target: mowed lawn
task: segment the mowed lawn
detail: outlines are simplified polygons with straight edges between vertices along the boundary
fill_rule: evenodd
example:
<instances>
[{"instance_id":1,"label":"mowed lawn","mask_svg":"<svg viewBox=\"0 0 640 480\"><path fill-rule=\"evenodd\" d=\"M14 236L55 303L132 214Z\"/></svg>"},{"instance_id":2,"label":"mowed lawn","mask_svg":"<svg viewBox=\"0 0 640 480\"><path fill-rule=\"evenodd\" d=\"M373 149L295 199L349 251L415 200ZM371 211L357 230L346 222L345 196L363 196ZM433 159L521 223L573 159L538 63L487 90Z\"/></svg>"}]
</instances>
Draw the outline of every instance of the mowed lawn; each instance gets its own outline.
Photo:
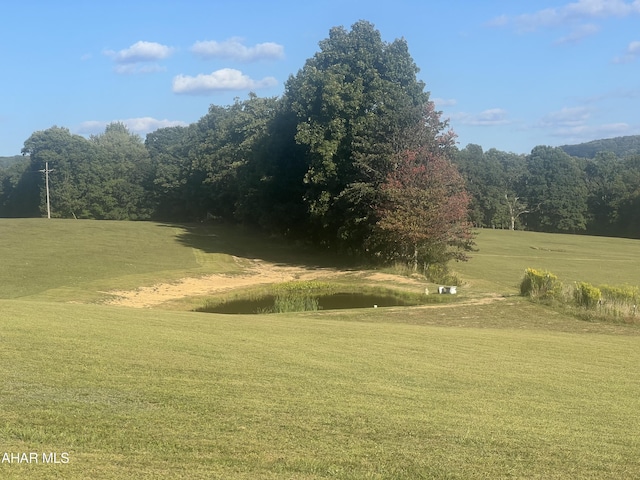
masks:
<instances>
[{"instance_id":1,"label":"mowed lawn","mask_svg":"<svg viewBox=\"0 0 640 480\"><path fill-rule=\"evenodd\" d=\"M210 273L236 273L242 269L229 253L236 240L232 232L225 236L218 233L229 229L204 230L197 226L184 226L143 222L25 219L0 219L0 298L26 298L59 301L90 300L99 298L105 290L130 289L159 282L176 280L185 276L195 276ZM210 249L197 248L198 242L210 244Z\"/></svg>"},{"instance_id":2,"label":"mowed lawn","mask_svg":"<svg viewBox=\"0 0 640 480\"><path fill-rule=\"evenodd\" d=\"M50 279L29 290L27 281L18 283L24 294L3 295L0 305L0 361L3 381L0 393L0 453L67 453L68 463L0 463L0 478L119 479L123 478L244 479L459 479L520 478L525 479L640 478L640 372L640 331L637 326L585 323L515 297L483 305L456 305L249 316L143 310L92 304L70 304L47 299L57 289L89 296L94 289L71 283L72 274L56 275L52 267ZM119 279L146 279L215 270L215 258L227 269L226 257L252 251L251 239L228 241L199 229L196 238L185 238L183 231L151 223L145 224L88 222L110 231L110 239L96 255L127 247L139 253L126 258L139 270L129 273L124 263L106 268L81 261L67 271L88 272L94 285L115 285ZM518 274L498 280L471 261L467 264L470 289L479 284L486 290L493 284L514 294ZM74 250L88 249L72 222L60 222L58 244L77 242ZM177 256L151 264L142 246L157 244L173 250ZM1 250L2 288L11 291L3 265L12 260ZM540 243L523 234L523 253ZM8 234L11 254L27 255ZM31 230L40 230L44 221L32 221ZM621 270L632 270L630 257Z\"/></svg>"},{"instance_id":3,"label":"mowed lawn","mask_svg":"<svg viewBox=\"0 0 640 480\"><path fill-rule=\"evenodd\" d=\"M470 253L471 259L467 262L455 263L451 264L452 268L461 274L464 279L471 282L472 286L488 290L509 293L517 292L519 283L527 267L551 271L558 276L561 281L568 283L584 281L596 285L602 284L617 285L626 284L640 286L640 241L631 239L516 231L483 229L479 231L476 240L480 251Z\"/></svg>"}]
</instances>

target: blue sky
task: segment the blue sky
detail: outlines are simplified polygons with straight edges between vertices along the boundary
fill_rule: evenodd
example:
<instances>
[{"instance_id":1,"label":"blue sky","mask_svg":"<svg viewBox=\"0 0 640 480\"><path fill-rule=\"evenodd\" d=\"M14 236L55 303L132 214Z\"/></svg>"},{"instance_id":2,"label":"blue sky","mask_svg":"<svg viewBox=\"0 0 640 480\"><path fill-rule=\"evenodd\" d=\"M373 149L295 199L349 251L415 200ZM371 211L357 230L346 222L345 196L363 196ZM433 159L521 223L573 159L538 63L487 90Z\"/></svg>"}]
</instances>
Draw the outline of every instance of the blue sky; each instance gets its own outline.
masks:
<instances>
[{"instance_id":1,"label":"blue sky","mask_svg":"<svg viewBox=\"0 0 640 480\"><path fill-rule=\"evenodd\" d=\"M333 26L349 27L360 19L372 22L387 42L404 36L430 95L456 132L461 148L470 143L525 154L537 145L558 145L640 133L640 0L578 0L574 1L452 0L447 1L399 0L377 2L356 0L300 1L135 0L100 2L75 0L47 1L6 1L0 10L0 157L19 154L25 140L34 132L58 125L82 135L99 134L110 121L121 121L141 136L160 127L193 123L206 114L210 104L227 105L253 91L260 96L281 96L285 81L319 50L318 44Z\"/></svg>"}]
</instances>

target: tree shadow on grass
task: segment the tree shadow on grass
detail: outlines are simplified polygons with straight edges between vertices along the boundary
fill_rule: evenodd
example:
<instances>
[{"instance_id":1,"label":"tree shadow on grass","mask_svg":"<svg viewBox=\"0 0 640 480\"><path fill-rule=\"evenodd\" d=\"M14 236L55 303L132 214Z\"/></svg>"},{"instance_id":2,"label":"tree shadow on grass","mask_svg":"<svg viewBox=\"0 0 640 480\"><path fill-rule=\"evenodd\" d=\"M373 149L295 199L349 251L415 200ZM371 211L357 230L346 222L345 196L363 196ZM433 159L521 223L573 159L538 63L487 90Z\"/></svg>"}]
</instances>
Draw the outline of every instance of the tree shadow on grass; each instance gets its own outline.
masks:
<instances>
[{"instance_id":1,"label":"tree shadow on grass","mask_svg":"<svg viewBox=\"0 0 640 480\"><path fill-rule=\"evenodd\" d=\"M258 230L245 227L222 224L205 223L197 224L173 224L165 223L160 226L180 230L175 239L182 245L199 250L205 253L220 253L253 260L261 260L285 266L297 266L309 268L322 268L353 269L362 265L354 258L341 255L309 245L304 244L280 237L270 236Z\"/></svg>"}]
</instances>

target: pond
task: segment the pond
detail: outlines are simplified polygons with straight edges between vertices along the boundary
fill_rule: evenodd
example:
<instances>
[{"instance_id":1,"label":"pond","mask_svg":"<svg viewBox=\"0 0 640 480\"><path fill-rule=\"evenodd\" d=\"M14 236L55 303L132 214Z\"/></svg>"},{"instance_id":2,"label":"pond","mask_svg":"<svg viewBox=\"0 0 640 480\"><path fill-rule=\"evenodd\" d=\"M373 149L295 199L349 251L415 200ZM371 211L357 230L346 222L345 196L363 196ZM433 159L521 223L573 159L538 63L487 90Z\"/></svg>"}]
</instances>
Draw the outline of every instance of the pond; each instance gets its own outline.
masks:
<instances>
[{"instance_id":1,"label":"pond","mask_svg":"<svg viewBox=\"0 0 640 480\"><path fill-rule=\"evenodd\" d=\"M354 293L333 293L335 294L319 295L313 299L317 301L317 308L312 308L319 310L351 309L356 308L368 308L398 306L407 306L418 304L392 295L382 295ZM231 301L214 306L201 308L197 311L212 313L231 314L252 314L273 312L276 299L275 295L269 295L256 299L241 299Z\"/></svg>"}]
</instances>

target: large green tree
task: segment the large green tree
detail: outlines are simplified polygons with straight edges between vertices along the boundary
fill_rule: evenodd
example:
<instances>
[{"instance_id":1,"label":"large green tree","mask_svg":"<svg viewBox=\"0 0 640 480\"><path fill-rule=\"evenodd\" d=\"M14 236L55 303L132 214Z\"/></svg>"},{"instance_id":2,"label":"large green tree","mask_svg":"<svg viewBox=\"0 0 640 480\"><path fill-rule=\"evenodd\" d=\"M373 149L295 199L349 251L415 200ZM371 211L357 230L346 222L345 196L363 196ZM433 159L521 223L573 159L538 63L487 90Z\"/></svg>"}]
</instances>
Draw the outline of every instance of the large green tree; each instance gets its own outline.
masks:
<instances>
[{"instance_id":1,"label":"large green tree","mask_svg":"<svg viewBox=\"0 0 640 480\"><path fill-rule=\"evenodd\" d=\"M38 216L40 208L39 184L42 176L40 172L31 169L31 163L29 157L18 157L19 159L12 158L12 162L5 164L6 166L0 169L0 216L5 217L27 217Z\"/></svg>"},{"instance_id":2,"label":"large green tree","mask_svg":"<svg viewBox=\"0 0 640 480\"><path fill-rule=\"evenodd\" d=\"M393 167L394 157L399 152L415 146L416 142L430 142L435 145L435 138L441 131L427 131L429 138L414 135L429 119L433 109L423 82L417 79L418 69L410 55L405 40L385 42L372 24L360 20L348 31L342 27L332 28L328 38L320 42L320 51L307 61L302 69L286 83L284 100L297 119L296 142L305 148L304 198L309 214L311 230L317 240L352 251L360 251L367 246L377 219L375 207L379 202L379 188Z\"/></svg>"},{"instance_id":3,"label":"large green tree","mask_svg":"<svg viewBox=\"0 0 640 480\"><path fill-rule=\"evenodd\" d=\"M640 155L633 155L624 159L620 167L621 171L623 172L626 194L620 201L616 213L616 226L615 231L620 235L633 238L640 238Z\"/></svg>"},{"instance_id":4,"label":"large green tree","mask_svg":"<svg viewBox=\"0 0 640 480\"><path fill-rule=\"evenodd\" d=\"M149 191L152 172L149 154L141 137L129 131L123 123L115 122L108 125L103 133L91 137L90 141L98 148L90 167L97 178L97 185L88 195L85 199L88 216L95 218L123 220L128 219L133 220L150 218L153 208Z\"/></svg>"},{"instance_id":5,"label":"large green tree","mask_svg":"<svg viewBox=\"0 0 640 480\"><path fill-rule=\"evenodd\" d=\"M189 155L190 142L189 144L190 132L194 130L196 126L192 125L188 127L179 126L162 128L148 134L145 141L145 145L150 157L152 176L152 180L150 188L154 206L153 218L167 220L191 220L201 215L196 213L199 205L198 192L203 189L203 182L207 174L202 170L196 169Z\"/></svg>"},{"instance_id":6,"label":"large green tree","mask_svg":"<svg viewBox=\"0 0 640 480\"><path fill-rule=\"evenodd\" d=\"M89 212L86 201L94 188L98 188L99 183L97 172L92 169L92 160L98 155L96 146L83 137L71 134L68 129L55 126L46 130L33 133L24 143L22 153L30 155L31 165L31 170L36 171L44 168L46 163L52 171L50 175L51 207L53 217L85 217ZM44 177L38 181L41 210L41 214L46 212L46 205L44 183Z\"/></svg>"},{"instance_id":7,"label":"large green tree","mask_svg":"<svg viewBox=\"0 0 640 480\"><path fill-rule=\"evenodd\" d=\"M527 216L527 224L530 229L542 231L574 233L585 231L587 224L587 188L584 170L578 160L565 153L562 149L545 146L538 146L533 149L526 161L527 172L525 178L526 184L524 188L526 195L531 207L531 211Z\"/></svg>"},{"instance_id":8,"label":"large green tree","mask_svg":"<svg viewBox=\"0 0 640 480\"><path fill-rule=\"evenodd\" d=\"M104 133L87 139L70 133L68 129L55 126L43 131L34 132L24 143L23 154L30 155L31 171L43 169L47 161L51 170L50 183L52 216L103 219L148 219L152 210L145 185L150 181L148 155L141 138L129 132L123 124L115 123L107 126ZM45 211L45 197L44 180L39 179L41 212Z\"/></svg>"},{"instance_id":9,"label":"large green tree","mask_svg":"<svg viewBox=\"0 0 640 480\"><path fill-rule=\"evenodd\" d=\"M303 180L306 170L305 149L295 141L297 118L285 105L281 100L250 98L249 104L242 114L252 116L242 121L250 127L242 129L248 134L241 147L246 153L242 156L245 160L238 168L238 197L234 214L237 221L258 226L270 232L306 238L307 220L308 216L304 201L305 186Z\"/></svg>"},{"instance_id":10,"label":"large green tree","mask_svg":"<svg viewBox=\"0 0 640 480\"><path fill-rule=\"evenodd\" d=\"M521 226L521 216L529 210L521 188L525 170L525 161L524 156L492 149L484 152L479 145L469 144L454 156L455 162L466 181L467 188L471 196L470 209L470 219L477 227L507 228L514 229Z\"/></svg>"}]
</instances>

